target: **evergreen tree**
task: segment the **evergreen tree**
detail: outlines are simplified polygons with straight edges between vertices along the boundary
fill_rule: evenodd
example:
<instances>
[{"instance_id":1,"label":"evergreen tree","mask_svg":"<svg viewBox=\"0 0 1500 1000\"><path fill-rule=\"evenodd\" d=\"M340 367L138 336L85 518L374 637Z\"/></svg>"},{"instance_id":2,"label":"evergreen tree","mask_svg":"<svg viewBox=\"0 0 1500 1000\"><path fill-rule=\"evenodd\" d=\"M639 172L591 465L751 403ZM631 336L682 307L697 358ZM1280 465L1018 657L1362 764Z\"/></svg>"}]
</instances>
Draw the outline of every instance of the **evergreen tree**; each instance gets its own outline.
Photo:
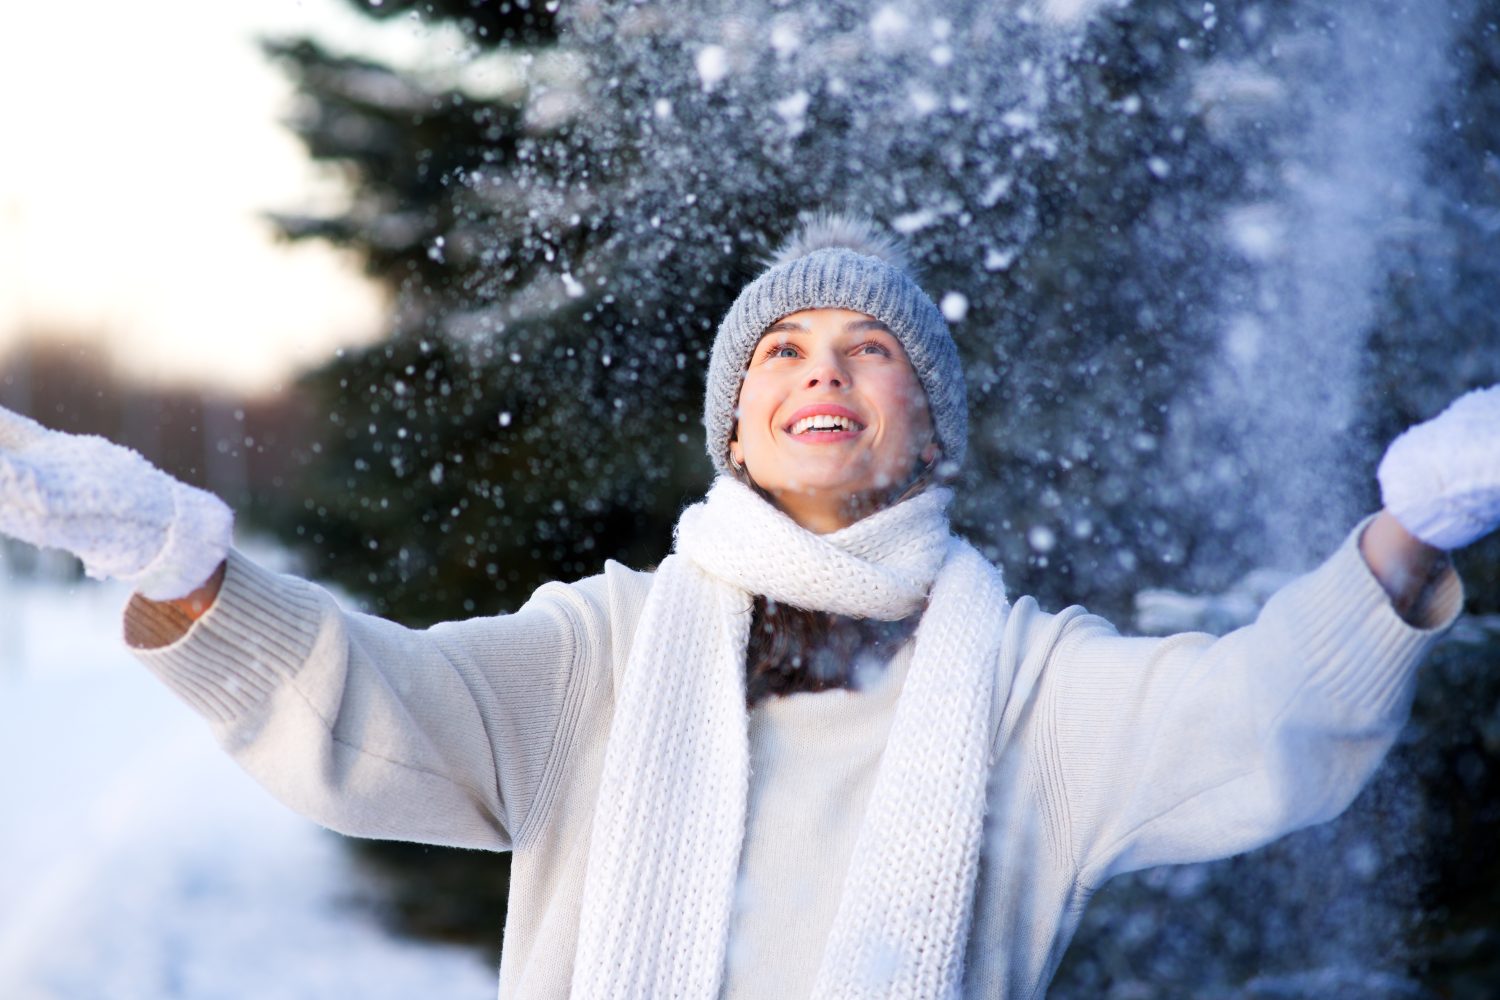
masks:
<instances>
[{"instance_id":1,"label":"evergreen tree","mask_svg":"<svg viewBox=\"0 0 1500 1000\"><path fill-rule=\"evenodd\" d=\"M596 572L606 556L646 566L663 554L679 505L706 485L698 403L706 352L719 316L800 210L825 205L867 211L908 234L930 290L946 303L970 371L975 439L960 522L1011 571L1013 583L1051 599L1118 600L1185 558L1198 524L1159 446L1168 406L1196 376L1190 363L1211 322L1202 304L1225 264L1204 235L1222 199L1241 182L1242 165L1204 128L1191 86L1192 71L1221 52L1257 43L1242 27L1202 17L1199 5L1137 4L1113 12L1086 37L1059 34L1005 5L883 6L845 2L806 9L771 4L753 21L742 5L695 4L689 17L661 5L603 4L558 11L567 28L479 23L463 2L415 5L422 17L458 24L475 47L468 59L505 61L525 78L514 94L484 98L299 42L272 46L294 73L307 102L295 125L314 156L346 165L353 195L350 210L330 218L281 217L289 237L322 237L356 249L396 297L392 331L384 344L340 358L309 379L330 415L329 433L306 453L308 505L295 526L323 572L370 596L376 609L414 623L515 604L543 580Z\"/></svg>"}]
</instances>

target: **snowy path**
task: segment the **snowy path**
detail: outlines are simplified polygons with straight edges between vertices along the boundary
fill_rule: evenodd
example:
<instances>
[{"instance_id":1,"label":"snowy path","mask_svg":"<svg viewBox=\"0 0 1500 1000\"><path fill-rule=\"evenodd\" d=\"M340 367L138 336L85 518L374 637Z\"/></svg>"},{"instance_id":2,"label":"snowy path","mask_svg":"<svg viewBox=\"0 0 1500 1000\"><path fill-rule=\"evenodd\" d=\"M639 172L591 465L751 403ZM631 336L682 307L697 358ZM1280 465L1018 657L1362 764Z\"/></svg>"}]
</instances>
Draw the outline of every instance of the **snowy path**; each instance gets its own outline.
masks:
<instances>
[{"instance_id":1,"label":"snowy path","mask_svg":"<svg viewBox=\"0 0 1500 1000\"><path fill-rule=\"evenodd\" d=\"M18 585L5 579L0 565L0 879L0 996L8 1000L120 1000L267 998L486 998L494 996L496 976L472 951L407 942L381 931L360 901L363 889L336 837L281 808L220 753L203 724L128 656L117 637L124 590L108 586Z\"/></svg>"}]
</instances>

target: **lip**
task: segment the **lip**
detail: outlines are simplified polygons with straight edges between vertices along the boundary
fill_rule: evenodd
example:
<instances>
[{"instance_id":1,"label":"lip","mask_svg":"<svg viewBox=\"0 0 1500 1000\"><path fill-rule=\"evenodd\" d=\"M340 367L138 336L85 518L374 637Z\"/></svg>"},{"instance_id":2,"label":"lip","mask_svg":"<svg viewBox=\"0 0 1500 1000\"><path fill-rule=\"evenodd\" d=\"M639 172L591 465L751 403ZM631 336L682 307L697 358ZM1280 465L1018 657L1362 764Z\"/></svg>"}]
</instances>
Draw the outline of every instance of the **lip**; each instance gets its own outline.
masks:
<instances>
[{"instance_id":1,"label":"lip","mask_svg":"<svg viewBox=\"0 0 1500 1000\"><path fill-rule=\"evenodd\" d=\"M790 434L790 429L799 421L812 416L828 415L846 418L858 424L863 428L866 424L859 414L848 408L837 404L824 403L805 406L795 411L788 420L783 423L782 430ZM856 432L842 432L846 433L858 433Z\"/></svg>"}]
</instances>

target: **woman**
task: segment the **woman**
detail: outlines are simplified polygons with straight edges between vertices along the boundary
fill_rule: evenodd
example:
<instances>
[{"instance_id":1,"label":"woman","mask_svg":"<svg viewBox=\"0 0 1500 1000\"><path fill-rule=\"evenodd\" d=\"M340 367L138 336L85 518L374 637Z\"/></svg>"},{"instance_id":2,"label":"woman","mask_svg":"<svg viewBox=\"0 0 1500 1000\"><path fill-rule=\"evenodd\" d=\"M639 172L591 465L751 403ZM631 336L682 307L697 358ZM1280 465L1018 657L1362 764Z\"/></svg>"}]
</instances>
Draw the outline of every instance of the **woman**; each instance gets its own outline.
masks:
<instances>
[{"instance_id":1,"label":"woman","mask_svg":"<svg viewBox=\"0 0 1500 1000\"><path fill-rule=\"evenodd\" d=\"M229 753L292 808L345 833L515 852L500 988L502 996L1039 996L1092 894L1111 875L1143 866L1227 856L1338 813L1357 793L1403 724L1417 662L1460 610L1462 590L1441 552L1480 537L1500 520L1499 390L1475 393L1394 444L1380 470L1389 509L1359 526L1325 564L1277 593L1254 624L1224 637L1125 638L1078 607L1044 614L1030 598L1008 601L998 571L948 530L945 475L963 463L966 415L962 371L943 318L887 244L865 226L827 218L811 224L734 303L715 340L704 407L710 457L721 474L705 501L682 513L673 554L651 575L609 563L600 577L542 587L518 613L415 630L340 610L319 587L264 571L230 549L228 509L104 441L59 436L12 414L0 421L0 531L78 552L92 573L136 581L125 634L141 659L210 722Z\"/></svg>"}]
</instances>

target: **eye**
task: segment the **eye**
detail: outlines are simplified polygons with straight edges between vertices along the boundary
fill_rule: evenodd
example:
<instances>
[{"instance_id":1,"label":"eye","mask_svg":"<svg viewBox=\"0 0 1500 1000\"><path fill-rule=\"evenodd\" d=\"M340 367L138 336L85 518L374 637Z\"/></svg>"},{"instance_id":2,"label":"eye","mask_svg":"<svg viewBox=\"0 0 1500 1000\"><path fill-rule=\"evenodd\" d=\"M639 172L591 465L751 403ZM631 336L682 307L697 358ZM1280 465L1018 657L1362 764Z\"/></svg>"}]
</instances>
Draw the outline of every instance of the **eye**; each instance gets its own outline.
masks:
<instances>
[{"instance_id":1,"label":"eye","mask_svg":"<svg viewBox=\"0 0 1500 1000\"><path fill-rule=\"evenodd\" d=\"M796 357L798 353L796 347L786 342L774 343L765 350L763 357L767 359L774 358L787 358Z\"/></svg>"},{"instance_id":2,"label":"eye","mask_svg":"<svg viewBox=\"0 0 1500 1000\"><path fill-rule=\"evenodd\" d=\"M887 346L877 341L872 340L861 343L856 349L856 354L871 354L883 356L891 356L891 351Z\"/></svg>"}]
</instances>

